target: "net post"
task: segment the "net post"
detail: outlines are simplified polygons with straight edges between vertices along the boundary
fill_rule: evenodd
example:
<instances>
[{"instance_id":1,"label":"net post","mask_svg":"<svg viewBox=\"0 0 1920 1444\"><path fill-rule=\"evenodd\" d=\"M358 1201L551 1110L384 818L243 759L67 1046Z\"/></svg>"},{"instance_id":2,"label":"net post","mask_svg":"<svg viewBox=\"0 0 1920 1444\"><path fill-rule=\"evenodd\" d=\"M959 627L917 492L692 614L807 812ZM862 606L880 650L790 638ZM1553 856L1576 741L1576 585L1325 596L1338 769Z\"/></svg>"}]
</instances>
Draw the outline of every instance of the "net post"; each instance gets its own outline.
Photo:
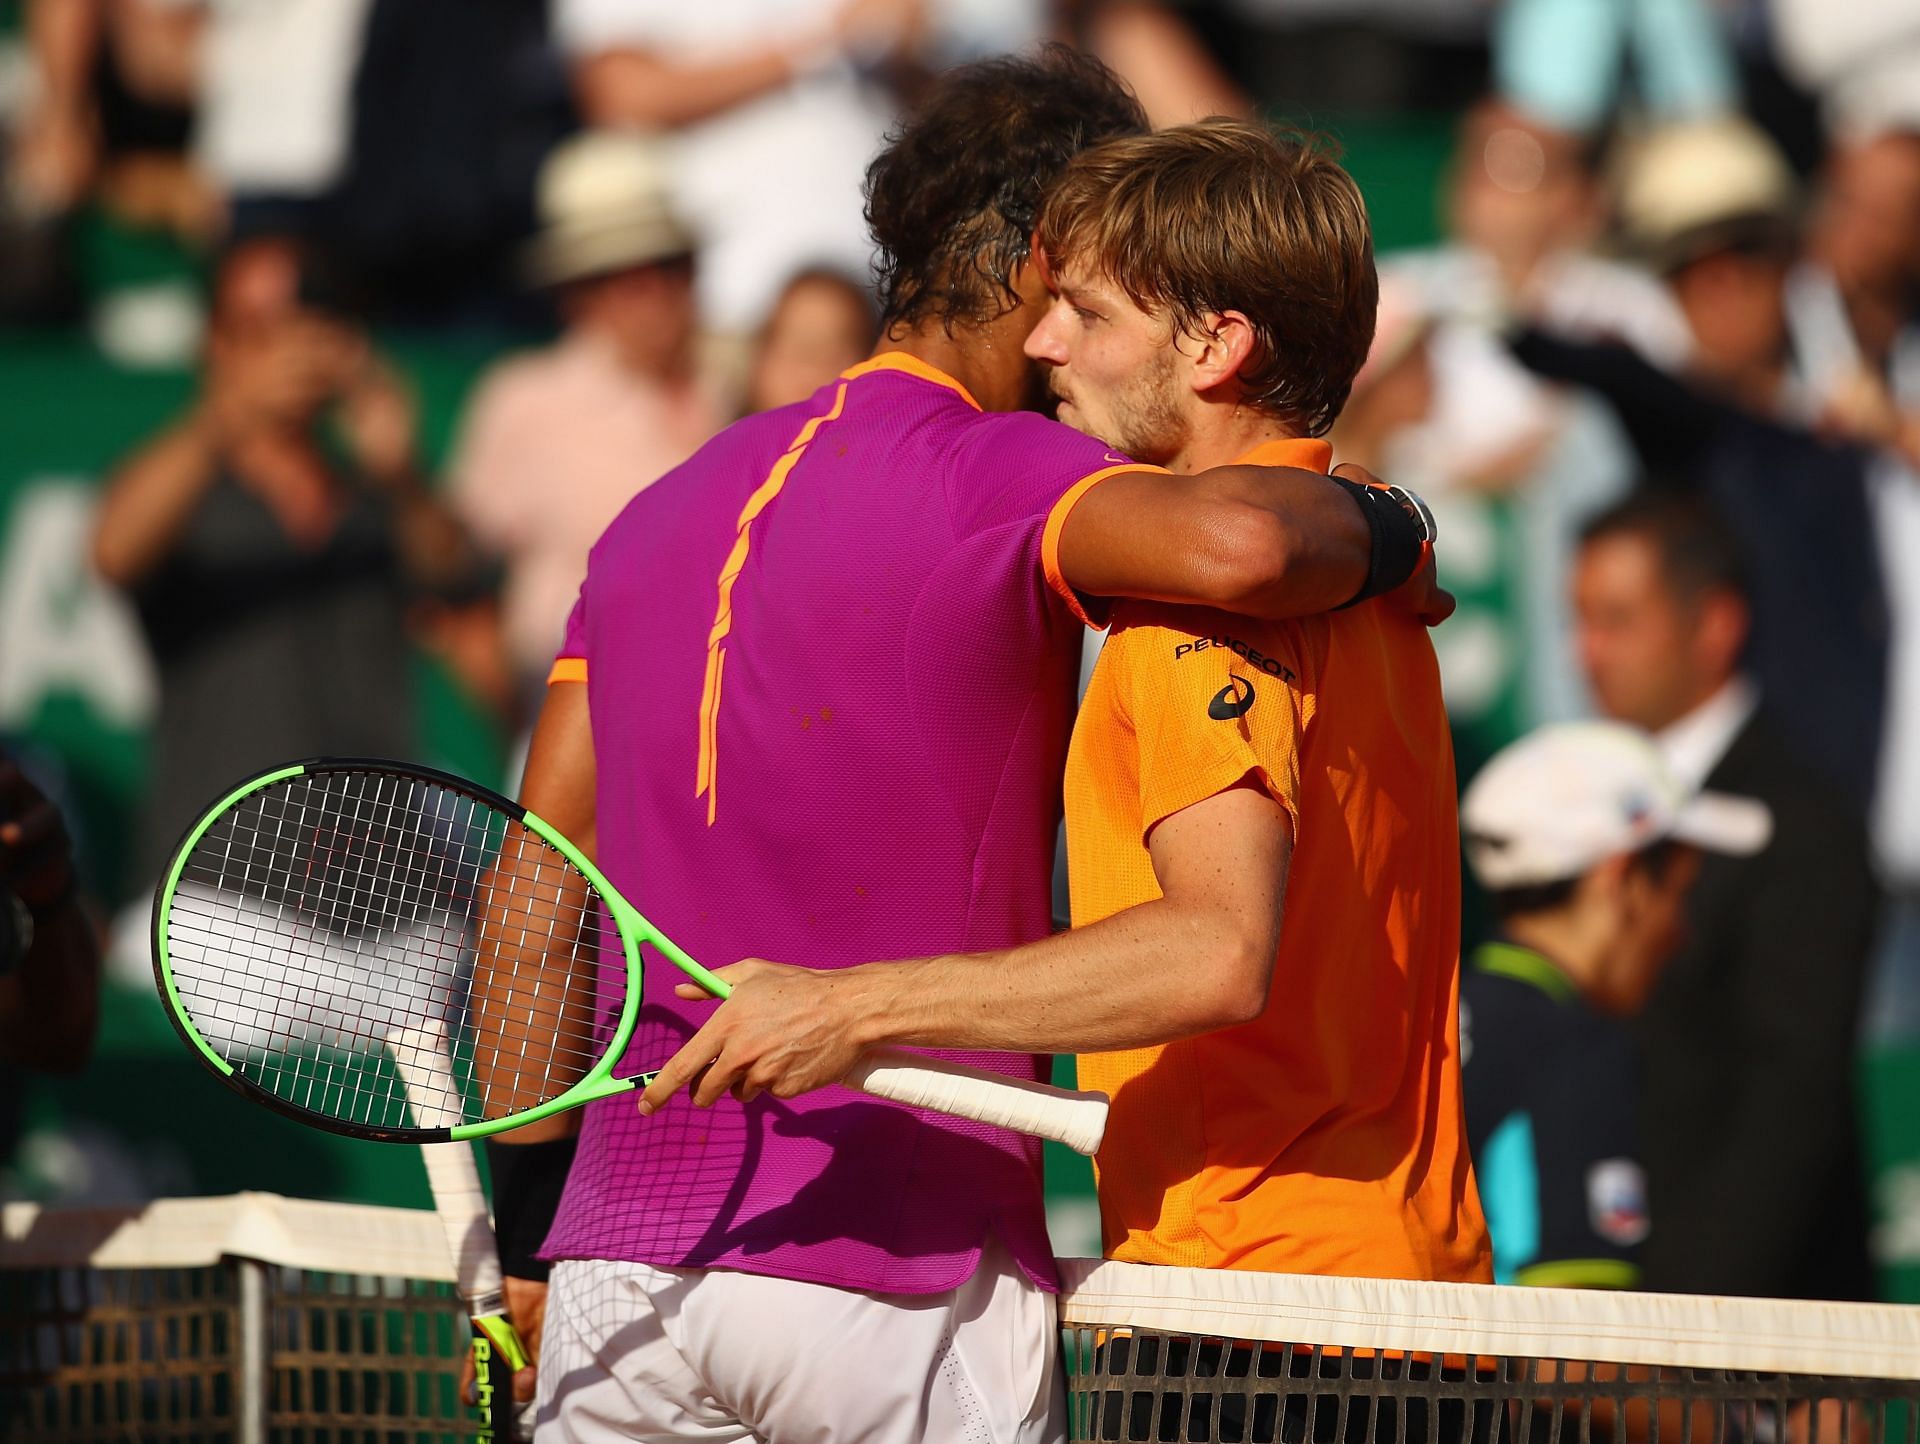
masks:
<instances>
[{"instance_id":1,"label":"net post","mask_svg":"<svg viewBox=\"0 0 1920 1444\"><path fill-rule=\"evenodd\" d=\"M234 1392L235 1444L268 1444L271 1404L269 1265L258 1259L235 1257L232 1261L236 1273L237 1299L238 1366Z\"/></svg>"}]
</instances>

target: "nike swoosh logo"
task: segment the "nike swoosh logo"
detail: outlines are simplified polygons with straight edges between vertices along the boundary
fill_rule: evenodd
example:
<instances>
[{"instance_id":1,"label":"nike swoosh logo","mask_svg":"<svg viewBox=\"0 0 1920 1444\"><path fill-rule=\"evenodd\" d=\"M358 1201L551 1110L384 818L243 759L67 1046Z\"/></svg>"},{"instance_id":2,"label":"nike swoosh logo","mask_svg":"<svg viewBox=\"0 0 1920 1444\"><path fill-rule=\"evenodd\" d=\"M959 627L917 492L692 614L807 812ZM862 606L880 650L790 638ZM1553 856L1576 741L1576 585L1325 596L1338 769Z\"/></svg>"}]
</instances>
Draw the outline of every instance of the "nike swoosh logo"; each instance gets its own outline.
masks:
<instances>
[{"instance_id":1,"label":"nike swoosh logo","mask_svg":"<svg viewBox=\"0 0 1920 1444\"><path fill-rule=\"evenodd\" d=\"M1125 465L1132 464L1132 458L1114 453L1110 451L1105 454L1104 459L1110 463Z\"/></svg>"},{"instance_id":2,"label":"nike swoosh logo","mask_svg":"<svg viewBox=\"0 0 1920 1444\"><path fill-rule=\"evenodd\" d=\"M1212 720L1233 720L1244 716L1256 702L1256 692L1250 681L1236 676L1232 678L1227 686L1209 700L1208 715Z\"/></svg>"}]
</instances>

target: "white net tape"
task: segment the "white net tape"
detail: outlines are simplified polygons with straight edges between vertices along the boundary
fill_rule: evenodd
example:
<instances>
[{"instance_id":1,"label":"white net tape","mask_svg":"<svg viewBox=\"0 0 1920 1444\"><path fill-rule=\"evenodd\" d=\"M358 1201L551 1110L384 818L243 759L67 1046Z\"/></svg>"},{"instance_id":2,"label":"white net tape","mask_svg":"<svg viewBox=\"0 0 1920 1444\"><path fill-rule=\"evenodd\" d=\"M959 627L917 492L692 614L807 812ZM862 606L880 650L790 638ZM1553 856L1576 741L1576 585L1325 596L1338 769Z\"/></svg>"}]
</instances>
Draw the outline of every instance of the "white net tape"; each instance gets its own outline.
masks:
<instances>
[{"instance_id":1,"label":"white net tape","mask_svg":"<svg viewBox=\"0 0 1920 1444\"><path fill-rule=\"evenodd\" d=\"M1920 1380L1920 1307L1352 1279L1173 1268L1087 1260L1064 1260L1061 1322L1070 1327L1132 1327L1180 1334L1345 1347L1521 1357L1598 1359L1627 1364Z\"/></svg>"},{"instance_id":2,"label":"white net tape","mask_svg":"<svg viewBox=\"0 0 1920 1444\"><path fill-rule=\"evenodd\" d=\"M437 1282L453 1282L453 1266L436 1216L430 1211L329 1203L251 1192L222 1197L159 1200L133 1209L43 1209L34 1204L12 1203L0 1210L0 1269L79 1267L128 1269L204 1267L230 1256L319 1272L389 1276Z\"/></svg>"}]
</instances>

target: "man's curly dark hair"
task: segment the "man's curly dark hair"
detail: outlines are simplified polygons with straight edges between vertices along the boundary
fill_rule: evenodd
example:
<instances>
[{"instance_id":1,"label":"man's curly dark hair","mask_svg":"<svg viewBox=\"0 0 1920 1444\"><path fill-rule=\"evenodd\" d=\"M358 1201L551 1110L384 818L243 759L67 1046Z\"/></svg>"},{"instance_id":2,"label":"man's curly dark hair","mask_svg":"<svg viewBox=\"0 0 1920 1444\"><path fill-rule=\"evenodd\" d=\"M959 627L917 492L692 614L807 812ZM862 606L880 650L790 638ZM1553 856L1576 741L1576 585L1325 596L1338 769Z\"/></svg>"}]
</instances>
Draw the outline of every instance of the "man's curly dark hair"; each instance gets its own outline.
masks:
<instances>
[{"instance_id":1,"label":"man's curly dark hair","mask_svg":"<svg viewBox=\"0 0 1920 1444\"><path fill-rule=\"evenodd\" d=\"M934 318L946 325L986 323L1017 304L1010 282L1015 269L1027 256L1042 194L1071 158L1087 146L1148 130L1144 111L1116 75L1089 55L1055 43L1028 57L1001 57L961 67L943 78L925 104L890 136L886 147L867 169L865 215L879 254L876 264L885 331Z\"/></svg>"}]
</instances>

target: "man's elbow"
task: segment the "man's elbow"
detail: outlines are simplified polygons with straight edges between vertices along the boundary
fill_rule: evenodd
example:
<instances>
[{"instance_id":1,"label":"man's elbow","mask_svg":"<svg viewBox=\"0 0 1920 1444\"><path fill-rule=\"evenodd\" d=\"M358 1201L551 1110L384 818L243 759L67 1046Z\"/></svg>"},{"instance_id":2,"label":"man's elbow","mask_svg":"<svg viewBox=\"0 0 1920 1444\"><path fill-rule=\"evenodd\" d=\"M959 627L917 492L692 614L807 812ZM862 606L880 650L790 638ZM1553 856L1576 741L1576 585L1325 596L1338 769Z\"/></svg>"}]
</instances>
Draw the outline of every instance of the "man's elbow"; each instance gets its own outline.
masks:
<instances>
[{"instance_id":1,"label":"man's elbow","mask_svg":"<svg viewBox=\"0 0 1920 1444\"><path fill-rule=\"evenodd\" d=\"M1262 601L1284 591L1301 567L1305 552L1298 534L1270 510L1256 506L1237 507L1232 516L1224 519L1216 543L1215 594L1210 600L1221 609L1244 613L1257 613Z\"/></svg>"},{"instance_id":2,"label":"man's elbow","mask_svg":"<svg viewBox=\"0 0 1920 1444\"><path fill-rule=\"evenodd\" d=\"M1268 1004L1274 959L1273 946L1250 935L1224 942L1216 949L1209 972L1209 985L1201 996L1195 1031L1208 1032L1249 1024L1262 1016Z\"/></svg>"}]
</instances>

